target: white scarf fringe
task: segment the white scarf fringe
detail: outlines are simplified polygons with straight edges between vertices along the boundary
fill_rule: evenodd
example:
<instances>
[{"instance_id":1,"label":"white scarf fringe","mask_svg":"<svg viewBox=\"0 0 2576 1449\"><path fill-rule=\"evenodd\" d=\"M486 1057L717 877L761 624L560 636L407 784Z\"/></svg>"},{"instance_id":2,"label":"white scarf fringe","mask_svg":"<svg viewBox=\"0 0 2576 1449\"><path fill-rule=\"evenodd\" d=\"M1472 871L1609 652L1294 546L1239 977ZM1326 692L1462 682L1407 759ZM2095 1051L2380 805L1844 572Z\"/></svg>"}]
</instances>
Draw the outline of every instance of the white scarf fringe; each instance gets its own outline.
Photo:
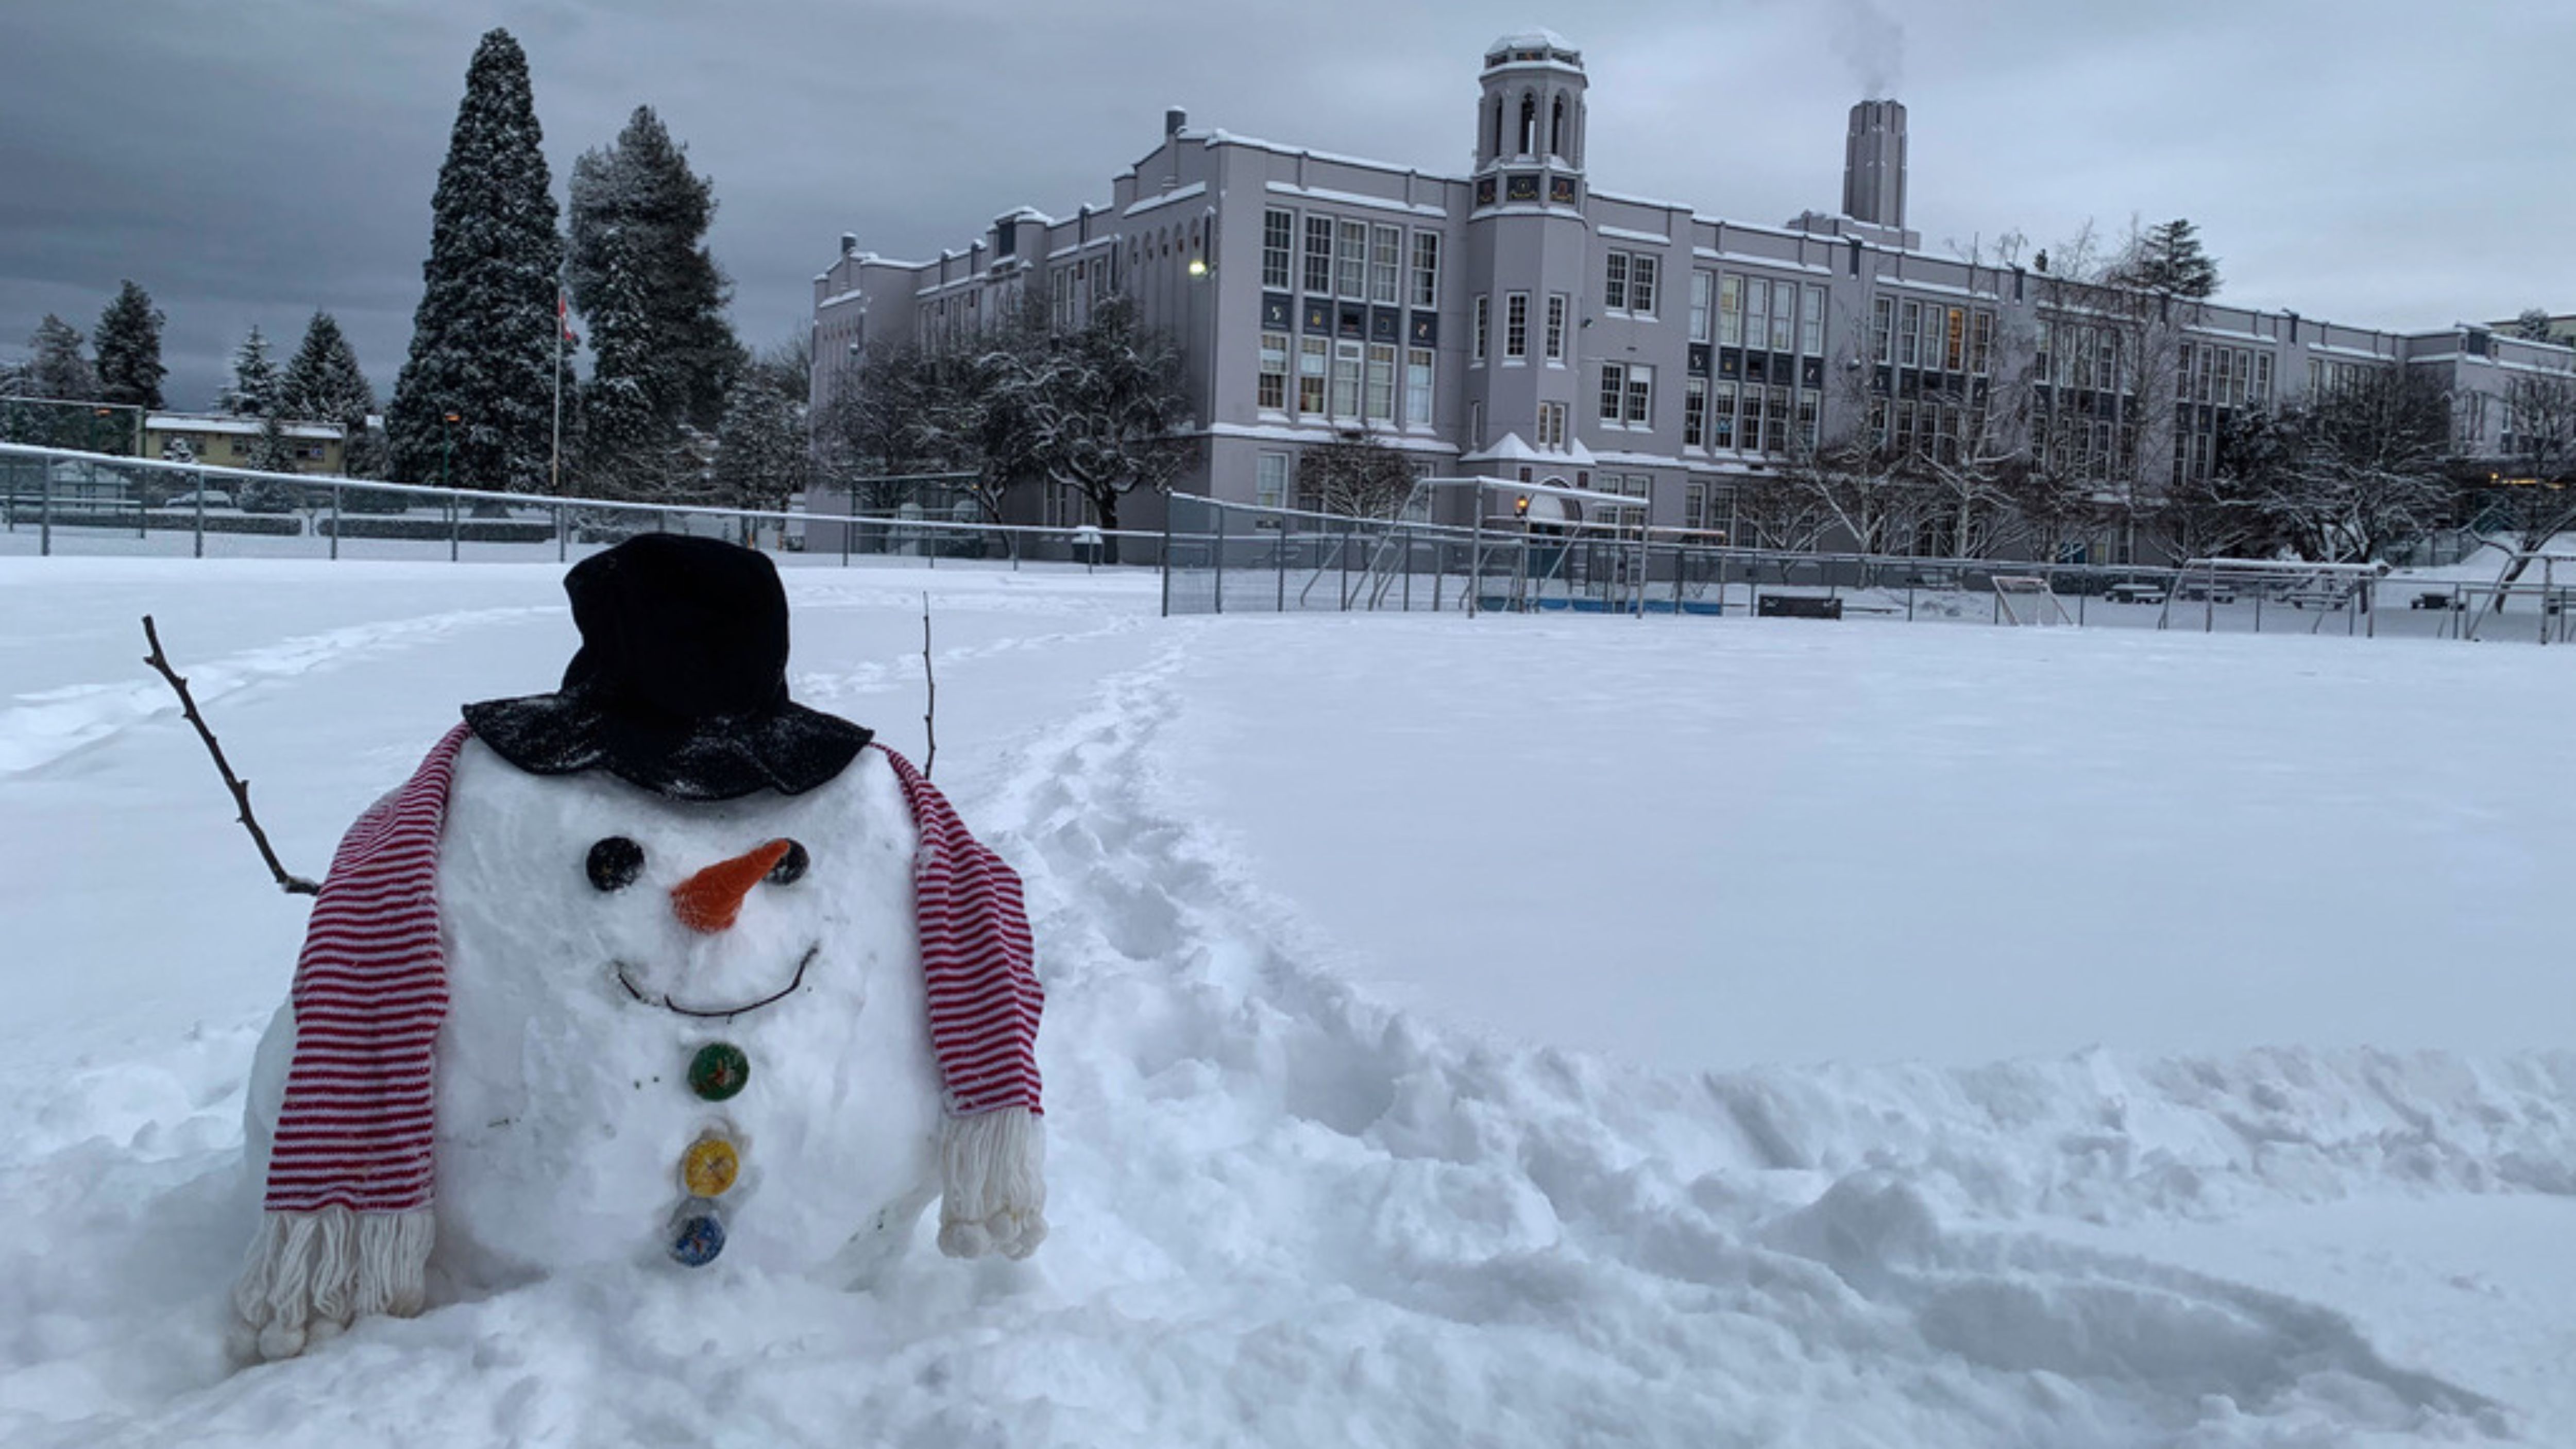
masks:
<instances>
[{"instance_id":1,"label":"white scarf fringe","mask_svg":"<svg viewBox=\"0 0 2576 1449\"><path fill-rule=\"evenodd\" d=\"M1014 1106L970 1116L947 1116L942 1129L942 1197L938 1245L950 1257L972 1258L996 1251L1016 1260L1026 1258L1046 1237L1043 1120L1027 1108Z\"/></svg>"},{"instance_id":2,"label":"white scarf fringe","mask_svg":"<svg viewBox=\"0 0 2576 1449\"><path fill-rule=\"evenodd\" d=\"M286 1359L346 1328L354 1318L374 1314L408 1317L419 1313L424 1303L426 1267L434 1237L433 1213L426 1207L398 1213L358 1213L336 1206L309 1212L266 1212L233 1295L235 1318L228 1340L236 1357L245 1361Z\"/></svg>"}]
</instances>

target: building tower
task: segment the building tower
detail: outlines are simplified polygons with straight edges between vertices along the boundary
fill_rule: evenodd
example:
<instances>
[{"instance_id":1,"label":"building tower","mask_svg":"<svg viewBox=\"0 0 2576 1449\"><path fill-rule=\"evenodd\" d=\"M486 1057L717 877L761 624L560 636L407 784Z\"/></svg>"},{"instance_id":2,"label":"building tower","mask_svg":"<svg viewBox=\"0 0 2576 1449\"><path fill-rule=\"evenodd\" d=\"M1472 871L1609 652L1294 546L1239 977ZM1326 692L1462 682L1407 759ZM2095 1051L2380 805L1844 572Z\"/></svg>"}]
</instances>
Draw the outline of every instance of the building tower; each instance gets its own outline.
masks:
<instances>
[{"instance_id":1,"label":"building tower","mask_svg":"<svg viewBox=\"0 0 2576 1449\"><path fill-rule=\"evenodd\" d=\"M1902 232L1904 226L1906 179L1906 112L1902 104L1893 100L1865 100L1851 107L1847 143L1842 212L1855 220Z\"/></svg>"},{"instance_id":2,"label":"building tower","mask_svg":"<svg viewBox=\"0 0 2576 1449\"><path fill-rule=\"evenodd\" d=\"M1527 450L1563 450L1570 445L1578 395L1577 339L1582 325L1589 232L1583 216L1587 81L1579 52L1551 31L1506 35L1487 47L1481 81L1471 208L1465 229L1462 277L1467 295L1465 460L1504 463L1519 459L1545 470L1547 459L1528 460Z\"/></svg>"}]
</instances>

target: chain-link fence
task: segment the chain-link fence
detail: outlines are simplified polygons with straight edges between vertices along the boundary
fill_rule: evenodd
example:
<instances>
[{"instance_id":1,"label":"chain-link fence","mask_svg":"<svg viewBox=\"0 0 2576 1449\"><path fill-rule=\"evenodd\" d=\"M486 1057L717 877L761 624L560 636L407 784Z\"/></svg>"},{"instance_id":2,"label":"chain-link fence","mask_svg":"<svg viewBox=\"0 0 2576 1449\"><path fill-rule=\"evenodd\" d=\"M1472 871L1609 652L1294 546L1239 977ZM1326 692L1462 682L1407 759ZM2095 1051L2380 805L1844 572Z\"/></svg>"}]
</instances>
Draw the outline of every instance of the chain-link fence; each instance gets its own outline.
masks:
<instances>
[{"instance_id":1,"label":"chain-link fence","mask_svg":"<svg viewBox=\"0 0 2576 1449\"><path fill-rule=\"evenodd\" d=\"M1579 531L1516 519L1467 528L1397 520L1367 520L1174 496L1163 599L1166 614L1393 611L1550 612L1855 619L2002 625L2569 642L2576 561L2533 556L2510 582L2497 582L2502 556L2484 578L2394 573L2375 567L2224 560L2160 567L1772 551L1723 547L1664 529Z\"/></svg>"},{"instance_id":2,"label":"chain-link fence","mask_svg":"<svg viewBox=\"0 0 2576 1449\"><path fill-rule=\"evenodd\" d=\"M642 532L685 532L721 537L813 562L1005 567L1045 564L1087 567L1159 563L1164 535L1156 532L1006 525L907 508L888 513L817 513L675 506L433 488L319 476L287 475L24 446L0 445L0 553L561 561Z\"/></svg>"}]
</instances>

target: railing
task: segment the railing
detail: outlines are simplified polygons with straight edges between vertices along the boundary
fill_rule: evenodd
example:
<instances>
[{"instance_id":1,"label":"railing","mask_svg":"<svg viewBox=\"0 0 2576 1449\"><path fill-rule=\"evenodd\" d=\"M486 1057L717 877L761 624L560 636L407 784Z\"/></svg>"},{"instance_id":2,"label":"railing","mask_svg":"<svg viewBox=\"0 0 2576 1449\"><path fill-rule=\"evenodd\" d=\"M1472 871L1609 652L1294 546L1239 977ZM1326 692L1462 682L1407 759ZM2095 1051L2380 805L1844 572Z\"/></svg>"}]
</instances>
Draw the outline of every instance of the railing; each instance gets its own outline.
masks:
<instances>
[{"instance_id":1,"label":"railing","mask_svg":"<svg viewBox=\"0 0 2576 1449\"><path fill-rule=\"evenodd\" d=\"M1775 603L1769 612L1908 622L2015 623L2226 633L2333 633L2373 637L2524 639L2564 643L2576 637L2576 559L2554 569L2537 566L2517 582L2411 578L2372 567L2207 561L2168 567L1779 551L1716 546L1665 530L1552 533L1548 526L1504 518L1473 529L1402 520L1367 520L1174 495L1163 558L1166 614L1298 612L1553 612L1756 617L1765 598L1833 600L1834 610Z\"/></svg>"},{"instance_id":2,"label":"railing","mask_svg":"<svg viewBox=\"0 0 2576 1449\"><path fill-rule=\"evenodd\" d=\"M559 562L640 532L687 532L728 537L808 562L878 562L984 566L1158 564L1161 532L1011 525L908 513L866 514L670 505L406 485L319 475L291 475L0 443L0 553L150 554L229 557L385 558Z\"/></svg>"}]
</instances>

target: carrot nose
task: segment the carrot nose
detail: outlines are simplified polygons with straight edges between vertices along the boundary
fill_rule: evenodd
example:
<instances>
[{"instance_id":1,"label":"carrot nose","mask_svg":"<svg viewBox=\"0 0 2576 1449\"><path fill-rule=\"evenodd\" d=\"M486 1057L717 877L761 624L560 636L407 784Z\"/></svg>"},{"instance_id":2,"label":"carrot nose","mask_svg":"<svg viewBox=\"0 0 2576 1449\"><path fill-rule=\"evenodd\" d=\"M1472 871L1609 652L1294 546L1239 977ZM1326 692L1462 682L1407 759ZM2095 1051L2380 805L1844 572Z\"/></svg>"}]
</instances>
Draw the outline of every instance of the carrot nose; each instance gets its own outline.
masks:
<instances>
[{"instance_id":1,"label":"carrot nose","mask_svg":"<svg viewBox=\"0 0 2576 1449\"><path fill-rule=\"evenodd\" d=\"M777 838L742 855L702 869L671 890L674 913L683 925L698 932L711 933L725 930L735 923L745 896L791 850L791 841Z\"/></svg>"}]
</instances>

